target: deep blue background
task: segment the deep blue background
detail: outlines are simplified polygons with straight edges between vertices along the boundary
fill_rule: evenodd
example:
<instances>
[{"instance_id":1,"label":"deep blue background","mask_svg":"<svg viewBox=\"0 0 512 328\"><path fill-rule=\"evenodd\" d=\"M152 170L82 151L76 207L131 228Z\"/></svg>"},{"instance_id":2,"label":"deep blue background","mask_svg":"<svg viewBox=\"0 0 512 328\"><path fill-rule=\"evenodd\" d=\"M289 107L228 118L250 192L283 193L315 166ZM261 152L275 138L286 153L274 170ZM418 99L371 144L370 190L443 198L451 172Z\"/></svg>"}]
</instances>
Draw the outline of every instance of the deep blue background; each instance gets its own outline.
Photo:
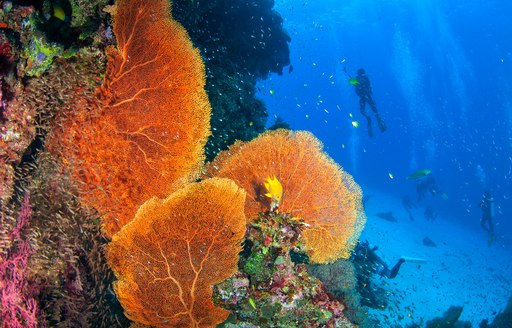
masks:
<instances>
[{"instance_id":1,"label":"deep blue background","mask_svg":"<svg viewBox=\"0 0 512 328\"><path fill-rule=\"evenodd\" d=\"M279 0L274 7L285 19L284 25L292 38L290 45L293 70L260 83L260 96L269 108L269 126L277 115L282 116L295 129L309 130L322 140L328 153L350 173L363 188L372 187L401 197L406 194L415 199L415 183L405 178L413 171L423 168L431 169L439 186L448 196L447 200L435 197L426 201L438 212L471 228L479 229L480 210L477 205L484 190L489 187L495 196L498 207L496 222L500 240L509 243L512 235L512 1L431 0L424 1L394 0L317 0L313 1ZM388 126L388 131L381 135L375 127L375 139L368 138L358 107L358 99L344 72L344 66L351 75L360 67L364 67L371 79L378 107ZM352 126L353 119L361 122L359 129Z\"/></svg>"}]
</instances>

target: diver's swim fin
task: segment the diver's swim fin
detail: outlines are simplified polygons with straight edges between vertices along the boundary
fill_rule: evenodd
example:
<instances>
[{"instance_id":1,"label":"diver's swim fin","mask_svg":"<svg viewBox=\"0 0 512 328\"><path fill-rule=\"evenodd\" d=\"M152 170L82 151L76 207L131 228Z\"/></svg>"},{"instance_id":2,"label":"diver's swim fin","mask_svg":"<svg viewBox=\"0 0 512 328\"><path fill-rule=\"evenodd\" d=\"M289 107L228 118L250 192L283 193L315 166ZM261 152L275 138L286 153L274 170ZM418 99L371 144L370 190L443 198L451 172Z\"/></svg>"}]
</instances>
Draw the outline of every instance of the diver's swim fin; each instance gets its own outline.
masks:
<instances>
[{"instance_id":1,"label":"diver's swim fin","mask_svg":"<svg viewBox=\"0 0 512 328\"><path fill-rule=\"evenodd\" d=\"M374 135L373 136L373 131L371 123L369 122L368 126L367 124L368 130L368 134L372 139Z\"/></svg>"},{"instance_id":2,"label":"diver's swim fin","mask_svg":"<svg viewBox=\"0 0 512 328\"><path fill-rule=\"evenodd\" d=\"M488 242L488 247L491 247L495 240L495 235L494 233L490 233L489 235Z\"/></svg>"},{"instance_id":3,"label":"diver's swim fin","mask_svg":"<svg viewBox=\"0 0 512 328\"><path fill-rule=\"evenodd\" d=\"M401 258L408 262L425 263L427 263L427 260L422 258L418 258L408 257L402 256Z\"/></svg>"},{"instance_id":4,"label":"diver's swim fin","mask_svg":"<svg viewBox=\"0 0 512 328\"><path fill-rule=\"evenodd\" d=\"M367 129L369 137L373 138L374 134L373 135L372 121L370 116L366 115L365 116L367 120Z\"/></svg>"},{"instance_id":5,"label":"diver's swim fin","mask_svg":"<svg viewBox=\"0 0 512 328\"><path fill-rule=\"evenodd\" d=\"M379 117L378 120L378 125L381 132L385 132L387 129L387 127L384 121Z\"/></svg>"}]
</instances>

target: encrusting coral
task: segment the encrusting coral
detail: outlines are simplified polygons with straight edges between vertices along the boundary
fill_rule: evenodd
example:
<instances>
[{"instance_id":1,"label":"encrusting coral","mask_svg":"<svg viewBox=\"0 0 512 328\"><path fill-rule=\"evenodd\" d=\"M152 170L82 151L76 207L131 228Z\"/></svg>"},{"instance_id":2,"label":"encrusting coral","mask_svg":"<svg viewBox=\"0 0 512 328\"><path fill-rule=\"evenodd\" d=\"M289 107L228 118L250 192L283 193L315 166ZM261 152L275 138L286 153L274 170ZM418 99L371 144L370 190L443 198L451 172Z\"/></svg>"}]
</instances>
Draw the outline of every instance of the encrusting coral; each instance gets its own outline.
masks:
<instances>
[{"instance_id":1,"label":"encrusting coral","mask_svg":"<svg viewBox=\"0 0 512 328\"><path fill-rule=\"evenodd\" d=\"M228 318L229 311L215 307L211 300L213 284L218 283L230 277L236 270L241 241L245 232L244 204L245 192L228 179L213 178L189 185L172 194L165 200L153 198L140 207L134 219L115 235L108 248L108 261L119 279L115 284L115 291L129 318L137 322L157 327L212 327Z\"/></svg>"},{"instance_id":2,"label":"encrusting coral","mask_svg":"<svg viewBox=\"0 0 512 328\"><path fill-rule=\"evenodd\" d=\"M290 251L301 251L303 247L301 231L305 226L304 222L294 219L290 215L280 212L267 211L249 224L246 234L245 245L239 264L240 271L229 279L215 286L213 298L216 303L233 312L232 316L225 322L225 327L286 327L295 328L304 327L313 328L327 327L352 328L357 327L347 320L344 304L328 293L319 280L309 274L305 264L297 264L292 261Z\"/></svg>"},{"instance_id":3,"label":"encrusting coral","mask_svg":"<svg viewBox=\"0 0 512 328\"><path fill-rule=\"evenodd\" d=\"M350 260L340 259L333 263L318 265L308 265L309 273L320 280L328 291L338 299L343 300L344 305L350 310L346 312L347 317L353 322L358 324L361 327L373 327L376 325L367 317L367 310L361 306L361 296L358 291L358 282L356 278L357 273L352 262Z\"/></svg>"},{"instance_id":4,"label":"encrusting coral","mask_svg":"<svg viewBox=\"0 0 512 328\"><path fill-rule=\"evenodd\" d=\"M23 104L20 100L20 94L22 90L22 84L16 78L16 68L15 61L17 58L16 48L8 38L4 30L0 30L0 210L6 205L14 189L15 177L15 166L19 164L24 153L30 143L33 139L36 133L36 126L35 121L37 108ZM0 13L0 21L4 18Z\"/></svg>"},{"instance_id":5,"label":"encrusting coral","mask_svg":"<svg viewBox=\"0 0 512 328\"><path fill-rule=\"evenodd\" d=\"M265 195L264 180L274 176L282 183L283 195L278 210L302 219L308 225L302 233L305 240L306 250L312 263L328 263L340 258L348 258L364 226L366 220L361 203L361 190L350 175L346 173L331 159L323 152L321 142L310 133L304 131L294 132L282 129L267 132L250 142L238 142L228 150L220 153L217 157L207 168L207 176L227 177L233 180L248 193L245 208L245 214L249 221L255 219L259 213L268 210L271 204Z\"/></svg>"},{"instance_id":6,"label":"encrusting coral","mask_svg":"<svg viewBox=\"0 0 512 328\"><path fill-rule=\"evenodd\" d=\"M138 207L148 199L154 196L165 197L186 183L196 178L204 159L204 146L210 133L209 126L210 106L204 89L205 79L204 67L198 50L194 48L185 30L176 22L169 17L170 1L121 0L116 2L113 17L113 30L117 39L117 47L108 49L108 61L105 79L98 93L99 98L97 102L71 112L61 113L53 132L53 138L49 142L49 149L62 159L72 178L79 182L82 197L86 203L95 207L104 218L103 227L106 235L110 237L132 219Z\"/></svg>"}]
</instances>

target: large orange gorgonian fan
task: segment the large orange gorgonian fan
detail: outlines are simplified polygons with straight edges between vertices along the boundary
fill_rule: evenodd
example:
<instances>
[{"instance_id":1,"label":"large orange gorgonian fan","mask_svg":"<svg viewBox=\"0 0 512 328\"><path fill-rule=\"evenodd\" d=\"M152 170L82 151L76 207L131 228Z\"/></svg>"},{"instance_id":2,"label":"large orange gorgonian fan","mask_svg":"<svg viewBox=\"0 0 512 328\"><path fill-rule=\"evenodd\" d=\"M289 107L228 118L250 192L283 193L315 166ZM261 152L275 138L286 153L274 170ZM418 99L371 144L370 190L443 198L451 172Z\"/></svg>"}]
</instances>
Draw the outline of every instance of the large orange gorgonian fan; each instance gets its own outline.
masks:
<instances>
[{"instance_id":1,"label":"large orange gorgonian fan","mask_svg":"<svg viewBox=\"0 0 512 328\"><path fill-rule=\"evenodd\" d=\"M294 132L286 130L278 130L264 133L250 142L238 142L228 150L220 153L217 157L207 168L207 175L230 178L248 193L244 212L248 220L254 220L260 212L269 210L270 204L264 184L266 179L274 176L282 183L283 195L278 210L302 219L309 225L303 232L307 252L313 263L328 263L340 258L348 258L364 226L366 219L362 206L362 191L350 175L343 171L340 166L323 152L321 142L310 133L304 131Z\"/></svg>"},{"instance_id":2,"label":"large orange gorgonian fan","mask_svg":"<svg viewBox=\"0 0 512 328\"><path fill-rule=\"evenodd\" d=\"M164 200L155 197L141 206L134 219L115 235L108 247L108 261L119 280L114 285L117 296L127 315L131 320L156 327L213 327L227 318L229 311L215 307L211 300L213 284L223 281L235 273L242 240L245 232L244 204L245 192L229 179L212 178L186 186Z\"/></svg>"},{"instance_id":3,"label":"large orange gorgonian fan","mask_svg":"<svg viewBox=\"0 0 512 328\"><path fill-rule=\"evenodd\" d=\"M107 236L111 236L132 219L138 207L152 196L166 197L185 183L196 179L204 160L204 146L210 133L210 105L204 89L205 81L204 65L198 50L194 48L188 35L182 26L170 18L170 2L166 0L118 0L115 5L113 17L113 29L117 39L117 47L108 49L108 62L105 80L98 93L100 99L96 103L79 106L72 112L60 113L56 126L48 141L49 149L63 159L72 178L78 181L82 197L86 203L96 208L104 217L103 227Z\"/></svg>"}]
</instances>

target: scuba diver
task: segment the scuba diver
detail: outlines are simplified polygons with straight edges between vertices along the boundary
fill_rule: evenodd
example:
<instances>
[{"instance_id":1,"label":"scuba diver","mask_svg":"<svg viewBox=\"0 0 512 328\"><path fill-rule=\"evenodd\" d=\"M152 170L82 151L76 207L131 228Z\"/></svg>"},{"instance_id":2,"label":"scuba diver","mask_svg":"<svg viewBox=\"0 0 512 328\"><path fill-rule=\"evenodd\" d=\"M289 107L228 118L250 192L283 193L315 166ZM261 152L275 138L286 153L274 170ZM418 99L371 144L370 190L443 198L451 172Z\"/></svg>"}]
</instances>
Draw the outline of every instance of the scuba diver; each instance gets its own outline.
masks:
<instances>
[{"instance_id":1,"label":"scuba diver","mask_svg":"<svg viewBox=\"0 0 512 328\"><path fill-rule=\"evenodd\" d=\"M489 235L488 243L490 247L493 242L495 237L494 233L494 229L493 218L495 214L494 203L494 199L491 194L490 191L486 190L483 195L479 205L482 211L482 217L480 221L480 225Z\"/></svg>"},{"instance_id":2,"label":"scuba diver","mask_svg":"<svg viewBox=\"0 0 512 328\"><path fill-rule=\"evenodd\" d=\"M424 216L427 221L429 221L434 222L438 215L433 209L431 206L427 206L424 211Z\"/></svg>"},{"instance_id":3,"label":"scuba diver","mask_svg":"<svg viewBox=\"0 0 512 328\"><path fill-rule=\"evenodd\" d=\"M361 304L376 309L384 309L387 305L387 298L388 292L381 286L373 279L374 273L382 277L389 279L394 279L398 275L401 265L405 262L418 263L418 268L420 268L422 263L426 263L426 260L420 258L406 257L402 256L391 269L388 265L377 253L377 247L370 245L368 241L359 241L355 247L350 259L355 269L357 283L356 287L361 296Z\"/></svg>"},{"instance_id":4,"label":"scuba diver","mask_svg":"<svg viewBox=\"0 0 512 328\"><path fill-rule=\"evenodd\" d=\"M405 210L408 214L411 221L414 221L414 217L412 211L413 208L417 208L417 205L410 200L409 195L408 197L407 195L402 197L402 204Z\"/></svg>"},{"instance_id":5,"label":"scuba diver","mask_svg":"<svg viewBox=\"0 0 512 328\"><path fill-rule=\"evenodd\" d=\"M357 72L357 76L355 78L349 77L349 83L354 85L356 94L360 97L360 111L363 116L367 119L368 133L370 137L373 137L373 131L371 123L371 116L366 113L365 105L368 104L374 113L377 120L378 126L381 132L383 132L387 129L386 125L378 113L376 103L374 99L373 99L371 83L364 69L360 68Z\"/></svg>"},{"instance_id":6,"label":"scuba diver","mask_svg":"<svg viewBox=\"0 0 512 328\"><path fill-rule=\"evenodd\" d=\"M420 179L418 179L416 186L416 191L418 196L417 201L420 202L425 198L427 194L434 196L440 193L440 190L438 189L436 181L434 177L430 174L425 177Z\"/></svg>"},{"instance_id":7,"label":"scuba diver","mask_svg":"<svg viewBox=\"0 0 512 328\"><path fill-rule=\"evenodd\" d=\"M394 266L390 270L388 264L383 261L375 251L379 248L376 246L371 247L368 241L364 241L357 244L354 250L353 257L353 262L364 263L364 266L367 270L389 279L392 279L396 277L402 264L405 262L405 258L400 258Z\"/></svg>"},{"instance_id":8,"label":"scuba diver","mask_svg":"<svg viewBox=\"0 0 512 328\"><path fill-rule=\"evenodd\" d=\"M421 202L429 194L432 196L440 195L443 200L448 200L448 195L437 187L436 179L434 177L431 170L427 169L421 169L416 171L409 175L406 179L416 181L417 203Z\"/></svg>"}]
</instances>

